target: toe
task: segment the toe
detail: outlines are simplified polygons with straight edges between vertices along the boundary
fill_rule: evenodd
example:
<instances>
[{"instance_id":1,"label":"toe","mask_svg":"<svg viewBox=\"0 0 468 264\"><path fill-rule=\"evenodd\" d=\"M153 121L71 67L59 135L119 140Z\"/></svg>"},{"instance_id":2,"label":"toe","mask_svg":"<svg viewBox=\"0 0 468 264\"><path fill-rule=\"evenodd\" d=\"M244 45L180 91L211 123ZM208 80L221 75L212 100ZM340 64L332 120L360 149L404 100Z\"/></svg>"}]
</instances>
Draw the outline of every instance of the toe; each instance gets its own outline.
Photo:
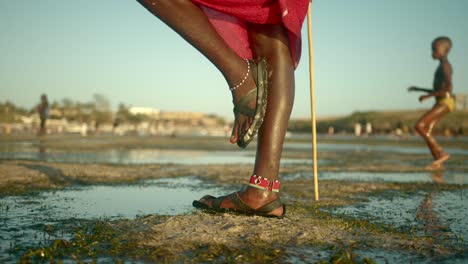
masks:
<instances>
[{"instance_id":1,"label":"toe","mask_svg":"<svg viewBox=\"0 0 468 264\"><path fill-rule=\"evenodd\" d=\"M251 126L254 120L254 118L253 117L249 117L248 121L249 125L250 126Z\"/></svg>"},{"instance_id":2,"label":"toe","mask_svg":"<svg viewBox=\"0 0 468 264\"><path fill-rule=\"evenodd\" d=\"M242 131L241 135L242 135L246 134L248 127L248 120L244 120L241 127L242 127L241 130Z\"/></svg>"},{"instance_id":3,"label":"toe","mask_svg":"<svg viewBox=\"0 0 468 264\"><path fill-rule=\"evenodd\" d=\"M234 125L232 131L230 141L233 145L234 144L238 141L238 139L239 123L237 117L235 121L234 120Z\"/></svg>"},{"instance_id":4,"label":"toe","mask_svg":"<svg viewBox=\"0 0 468 264\"><path fill-rule=\"evenodd\" d=\"M199 202L200 202L210 207L211 207L212 203L212 200L216 198L211 196L210 197L206 196L205 196L203 197L200 199L199 198Z\"/></svg>"}]
</instances>

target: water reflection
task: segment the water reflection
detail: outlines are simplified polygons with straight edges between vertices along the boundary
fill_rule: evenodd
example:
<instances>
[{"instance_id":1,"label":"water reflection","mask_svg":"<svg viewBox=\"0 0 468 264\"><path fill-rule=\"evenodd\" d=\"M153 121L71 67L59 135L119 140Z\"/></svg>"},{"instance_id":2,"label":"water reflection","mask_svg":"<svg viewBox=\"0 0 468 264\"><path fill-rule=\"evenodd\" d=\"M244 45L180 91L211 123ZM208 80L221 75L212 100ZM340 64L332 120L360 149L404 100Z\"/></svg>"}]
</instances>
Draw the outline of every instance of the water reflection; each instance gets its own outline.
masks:
<instances>
[{"instance_id":1,"label":"water reflection","mask_svg":"<svg viewBox=\"0 0 468 264\"><path fill-rule=\"evenodd\" d=\"M45 161L46 159L46 147L42 140L40 140L38 145L37 160L41 161Z\"/></svg>"},{"instance_id":2,"label":"water reflection","mask_svg":"<svg viewBox=\"0 0 468 264\"><path fill-rule=\"evenodd\" d=\"M149 180L137 185L111 186L104 185L98 186L75 187L57 191L42 192L35 195L19 196L9 196L0 198L0 263L15 262L16 257L8 254L9 249L17 247L24 249L29 246L37 246L50 240L69 237L66 226L79 225L81 219L88 220L102 218L116 219L121 218L133 218L139 215L155 214L172 215L190 212L193 208L191 202L207 193L218 196L234 190L217 187L206 183L194 177ZM22 254L20 250L14 254Z\"/></svg>"},{"instance_id":3,"label":"water reflection","mask_svg":"<svg viewBox=\"0 0 468 264\"><path fill-rule=\"evenodd\" d=\"M468 178L466 173L460 172L444 172L444 176L442 178L442 171L433 173L429 172L414 172L410 173L406 172L319 172L318 176L319 180L338 180L343 181L366 182L388 182L407 183L416 182L425 183L436 182L448 184L468 184ZM308 179L312 179L312 172L302 172L285 175L282 180L292 180L301 178Z\"/></svg>"},{"instance_id":4,"label":"water reflection","mask_svg":"<svg viewBox=\"0 0 468 264\"><path fill-rule=\"evenodd\" d=\"M328 210L334 214L339 215L346 215L361 219L367 219L372 222L388 224L404 231L413 231L416 235L432 237L437 242L465 247L468 246L468 242L462 239L468 236L468 203L466 203L468 196L467 189L461 189L449 191L442 190L437 186L440 184L447 184L447 178L442 171L431 173L431 181L435 184L431 189L418 191L410 194L403 192L393 191L389 193L371 197L370 196L369 201L355 205L336 208Z\"/></svg>"},{"instance_id":5,"label":"water reflection","mask_svg":"<svg viewBox=\"0 0 468 264\"><path fill-rule=\"evenodd\" d=\"M44 146L39 145L38 151L24 151L20 150L4 152L0 152L0 159L15 159L36 160L50 162L85 163L101 163L124 164L159 164L168 163L196 165L205 164L254 164L254 159L255 151L215 151L193 150L177 150L155 149L113 149L101 151L63 152L56 151L52 152L46 150ZM293 159L285 158L281 160L283 164L302 163L307 163L311 160L305 159Z\"/></svg>"},{"instance_id":6,"label":"water reflection","mask_svg":"<svg viewBox=\"0 0 468 264\"><path fill-rule=\"evenodd\" d=\"M341 143L337 144L327 143L318 143L317 146L318 151L344 151L367 152L387 152L407 154L427 154L427 147L404 146L404 147L396 145L397 146L382 145L356 144ZM311 143L306 143L303 142L299 143L285 143L285 149L312 149ZM468 150L464 149L454 148L444 148L447 152L453 155L468 155Z\"/></svg>"},{"instance_id":7,"label":"water reflection","mask_svg":"<svg viewBox=\"0 0 468 264\"><path fill-rule=\"evenodd\" d=\"M437 213L434 209L433 202L435 196L436 198L439 194L439 192L436 188L435 190L428 192L426 196L418 207L416 213L415 220L423 222L423 230L425 235L433 238L439 241L443 241L448 239L450 235L446 232L451 229L447 226L443 225ZM439 184L443 184L444 180L442 171L437 171L432 173L432 179L434 183Z\"/></svg>"}]
</instances>

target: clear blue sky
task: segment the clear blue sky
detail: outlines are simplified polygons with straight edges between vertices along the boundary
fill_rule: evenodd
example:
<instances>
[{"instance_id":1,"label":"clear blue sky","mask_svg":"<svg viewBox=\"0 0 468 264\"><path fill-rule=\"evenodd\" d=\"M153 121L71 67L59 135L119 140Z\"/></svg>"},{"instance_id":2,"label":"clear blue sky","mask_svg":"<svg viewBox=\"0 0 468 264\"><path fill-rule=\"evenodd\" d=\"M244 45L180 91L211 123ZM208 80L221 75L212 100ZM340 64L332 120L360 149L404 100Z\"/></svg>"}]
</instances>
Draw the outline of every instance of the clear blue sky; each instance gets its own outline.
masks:
<instances>
[{"instance_id":1,"label":"clear blue sky","mask_svg":"<svg viewBox=\"0 0 468 264\"><path fill-rule=\"evenodd\" d=\"M207 60L162 23L152 16L134 0L82 0L78 1L46 0L37 1L25 0L4 1L0 2L0 101L8 100L25 107L31 107L38 102L40 93L47 93L51 101L67 97L75 100L90 101L94 93L104 94L110 99L114 107L120 102L135 106L153 107L171 111L178 110L216 113L231 118L231 97L223 78ZM353 111L428 108L433 102L417 103L417 94L408 94L405 88L411 85L431 87L432 76L437 64L430 56L430 41L441 34L452 37L454 45L450 58L454 69L455 93L468 93L468 0L441 1L437 0L315 0L313 6L313 17L317 110L318 117L347 114ZM307 42L303 42L303 58L296 72L296 97L293 117L310 117L309 101ZM306 39L306 23L302 35Z\"/></svg>"}]
</instances>

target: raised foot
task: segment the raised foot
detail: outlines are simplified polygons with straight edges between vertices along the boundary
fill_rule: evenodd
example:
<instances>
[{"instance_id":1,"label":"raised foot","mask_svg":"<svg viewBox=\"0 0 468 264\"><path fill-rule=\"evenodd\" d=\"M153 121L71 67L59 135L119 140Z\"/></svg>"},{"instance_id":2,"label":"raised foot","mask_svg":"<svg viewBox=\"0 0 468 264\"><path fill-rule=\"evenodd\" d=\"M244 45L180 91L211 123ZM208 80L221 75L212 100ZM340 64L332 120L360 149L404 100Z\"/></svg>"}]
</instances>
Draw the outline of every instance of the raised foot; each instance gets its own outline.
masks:
<instances>
[{"instance_id":1,"label":"raised foot","mask_svg":"<svg viewBox=\"0 0 468 264\"><path fill-rule=\"evenodd\" d=\"M447 153L442 153L440 157L432 163L436 165L441 165L445 162L450 158L450 155Z\"/></svg>"},{"instance_id":2,"label":"raised foot","mask_svg":"<svg viewBox=\"0 0 468 264\"><path fill-rule=\"evenodd\" d=\"M444 170L445 168L443 164L445 162L450 158L450 155L447 153L443 153L438 159L434 161L426 167L427 170L432 171Z\"/></svg>"},{"instance_id":3,"label":"raised foot","mask_svg":"<svg viewBox=\"0 0 468 264\"><path fill-rule=\"evenodd\" d=\"M445 170L445 168L443 164L436 164L432 163L428 165L425 168L426 170L431 171L441 171Z\"/></svg>"},{"instance_id":4,"label":"raised foot","mask_svg":"<svg viewBox=\"0 0 468 264\"><path fill-rule=\"evenodd\" d=\"M266 61L262 60L257 64L251 61L249 63L249 75L245 82L232 91L233 95L234 109L235 120L230 140L233 144L237 143L242 148L246 147L254 137L261 125L265 116L267 99L267 85L268 87Z\"/></svg>"}]
</instances>

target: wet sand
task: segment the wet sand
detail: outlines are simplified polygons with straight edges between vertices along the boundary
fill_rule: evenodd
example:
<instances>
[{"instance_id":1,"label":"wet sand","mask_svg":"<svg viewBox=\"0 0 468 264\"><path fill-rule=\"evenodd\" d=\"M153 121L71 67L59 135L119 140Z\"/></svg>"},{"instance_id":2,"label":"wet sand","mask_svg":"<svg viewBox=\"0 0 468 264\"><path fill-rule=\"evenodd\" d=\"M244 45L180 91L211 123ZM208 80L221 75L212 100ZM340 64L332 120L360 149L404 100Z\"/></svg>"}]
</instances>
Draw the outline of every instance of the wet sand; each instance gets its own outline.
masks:
<instances>
[{"instance_id":1,"label":"wet sand","mask_svg":"<svg viewBox=\"0 0 468 264\"><path fill-rule=\"evenodd\" d=\"M468 186L464 184L437 184L444 179L444 174L457 173L462 176L468 170L467 155L453 155L445 171L439 174L428 173L428 182L391 182L349 181L333 179L320 181L321 200L314 203L312 184L309 178L311 164L307 162L282 165L281 175L285 176L281 197L287 205L288 216L282 220L224 214L209 214L195 210L171 216L153 214L132 219L72 221L66 225L74 227L70 238L50 240L48 245L19 250L25 260L57 259L111 261L133 259L152 262L187 262L286 263L333 262L334 259L351 260L357 263L371 261L398 259L408 262L440 261L444 262L461 261L468 259L464 238L447 240L443 239L451 230L437 233L425 233L420 230L411 230L411 224L400 226L390 224L367 217L333 213L338 208L358 206L376 198L390 200L403 194L411 197L419 193L448 192L465 192ZM251 165L235 164L188 165L184 164L132 164L128 165L50 162L10 159L0 161L0 196L15 195L47 190L58 190L74 186L101 185L125 185L141 183L143 180L193 176L205 183L228 189L240 189L246 178L239 175L251 175ZM422 167L431 160L428 154L410 154L359 149L355 151L338 151L328 150L319 152L319 171L331 173L338 172L397 173L403 174L426 173ZM28 142L35 148L40 146L50 151L99 151L109 148L164 148L173 145L175 149L236 150L222 139L159 139L131 137L110 140L106 137L86 139L71 136L45 139L41 141L23 138L8 140L12 144ZM286 148L283 157L298 159L310 159L310 150ZM393 141L385 142L381 145L399 145ZM400 146L410 148L418 143ZM203 194L203 185L198 190Z\"/></svg>"}]
</instances>

